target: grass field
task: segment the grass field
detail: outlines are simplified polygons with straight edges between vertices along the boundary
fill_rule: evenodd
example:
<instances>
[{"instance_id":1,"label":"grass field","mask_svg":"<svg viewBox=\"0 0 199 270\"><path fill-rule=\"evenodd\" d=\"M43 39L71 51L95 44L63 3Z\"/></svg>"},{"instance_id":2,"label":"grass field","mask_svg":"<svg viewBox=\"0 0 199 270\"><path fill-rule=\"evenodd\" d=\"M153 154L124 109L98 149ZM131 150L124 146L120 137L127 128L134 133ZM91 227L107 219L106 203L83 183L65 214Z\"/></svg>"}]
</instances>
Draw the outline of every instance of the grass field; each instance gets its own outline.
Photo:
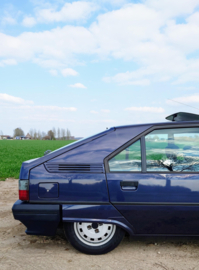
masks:
<instances>
[{"instance_id":1,"label":"grass field","mask_svg":"<svg viewBox=\"0 0 199 270\"><path fill-rule=\"evenodd\" d=\"M27 160L32 159L43 156L45 151L47 150L51 150L53 151L57 149L73 142L75 142L71 140L67 141L62 140L58 141L51 140L53 141L43 141L37 140L33 141L29 140L25 141L17 140L1 140L0 143L0 180L4 180L9 177L19 178L19 175L22 162Z\"/></svg>"}]
</instances>

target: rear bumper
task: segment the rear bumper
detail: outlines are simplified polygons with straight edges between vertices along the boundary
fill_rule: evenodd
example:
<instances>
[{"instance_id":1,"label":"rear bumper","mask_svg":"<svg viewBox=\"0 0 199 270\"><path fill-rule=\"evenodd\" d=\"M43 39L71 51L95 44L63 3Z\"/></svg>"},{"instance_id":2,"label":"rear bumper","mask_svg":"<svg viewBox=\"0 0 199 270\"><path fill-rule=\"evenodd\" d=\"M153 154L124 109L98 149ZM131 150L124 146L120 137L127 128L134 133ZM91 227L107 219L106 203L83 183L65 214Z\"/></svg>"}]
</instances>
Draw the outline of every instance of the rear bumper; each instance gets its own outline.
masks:
<instances>
[{"instance_id":1,"label":"rear bumper","mask_svg":"<svg viewBox=\"0 0 199 270\"><path fill-rule=\"evenodd\" d=\"M32 235L45 235L50 236L55 235L58 226L60 222L61 217L60 212L60 205L35 204L32 204L18 200L19 201L16 201L12 208L13 215L15 219L21 221L27 228L26 233Z\"/></svg>"}]
</instances>

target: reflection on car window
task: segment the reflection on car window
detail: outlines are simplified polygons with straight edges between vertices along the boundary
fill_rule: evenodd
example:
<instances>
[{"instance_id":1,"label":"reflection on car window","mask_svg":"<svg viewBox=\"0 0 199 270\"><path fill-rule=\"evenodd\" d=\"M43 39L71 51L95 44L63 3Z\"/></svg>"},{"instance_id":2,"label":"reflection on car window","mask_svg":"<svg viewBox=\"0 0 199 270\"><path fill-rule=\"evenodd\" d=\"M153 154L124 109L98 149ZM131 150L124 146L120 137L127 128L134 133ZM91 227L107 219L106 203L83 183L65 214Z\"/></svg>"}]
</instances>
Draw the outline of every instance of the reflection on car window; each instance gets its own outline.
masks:
<instances>
[{"instance_id":1,"label":"reflection on car window","mask_svg":"<svg viewBox=\"0 0 199 270\"><path fill-rule=\"evenodd\" d=\"M110 171L141 171L141 153L140 140L138 140L138 141L134 143L121 152L111 159L109 161L109 167Z\"/></svg>"},{"instance_id":2,"label":"reflection on car window","mask_svg":"<svg viewBox=\"0 0 199 270\"><path fill-rule=\"evenodd\" d=\"M156 130L152 132L145 137L146 145L146 157L147 171L158 171L191 172L199 172L199 128L178 128L176 129L168 129Z\"/></svg>"}]
</instances>

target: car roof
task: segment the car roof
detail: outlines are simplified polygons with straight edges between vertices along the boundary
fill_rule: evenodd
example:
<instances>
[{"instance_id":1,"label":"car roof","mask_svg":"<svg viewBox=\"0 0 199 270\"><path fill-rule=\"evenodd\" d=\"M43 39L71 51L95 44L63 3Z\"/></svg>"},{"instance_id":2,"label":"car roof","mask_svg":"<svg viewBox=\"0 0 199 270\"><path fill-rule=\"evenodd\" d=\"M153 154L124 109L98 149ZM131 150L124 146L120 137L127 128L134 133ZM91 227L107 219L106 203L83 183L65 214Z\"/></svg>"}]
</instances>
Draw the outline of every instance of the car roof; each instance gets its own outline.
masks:
<instances>
[{"instance_id":1,"label":"car roof","mask_svg":"<svg viewBox=\"0 0 199 270\"><path fill-rule=\"evenodd\" d=\"M161 122L149 123L139 124L129 125L117 126L113 127L117 129L122 128L126 128L130 127L128 128L143 126L149 126L147 125L156 126L160 126L175 125L173 126L180 125L186 125L199 124L199 121L176 121L174 122Z\"/></svg>"}]
</instances>

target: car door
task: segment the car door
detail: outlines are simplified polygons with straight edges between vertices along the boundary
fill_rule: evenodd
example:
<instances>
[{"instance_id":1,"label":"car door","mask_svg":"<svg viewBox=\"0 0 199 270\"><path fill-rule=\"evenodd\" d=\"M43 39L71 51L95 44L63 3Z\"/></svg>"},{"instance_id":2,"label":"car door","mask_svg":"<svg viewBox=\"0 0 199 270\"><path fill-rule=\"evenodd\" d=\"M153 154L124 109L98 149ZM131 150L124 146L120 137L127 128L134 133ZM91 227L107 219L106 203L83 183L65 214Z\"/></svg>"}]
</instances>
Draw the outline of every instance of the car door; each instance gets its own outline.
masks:
<instances>
[{"instance_id":1,"label":"car door","mask_svg":"<svg viewBox=\"0 0 199 270\"><path fill-rule=\"evenodd\" d=\"M176 234L181 235L188 234L195 235L199 234L199 134L199 129L197 126L177 127L173 128L157 128L148 134L144 135L137 141L132 140L131 142L115 152L105 160L110 201L124 216L133 226L136 234L171 234Z\"/></svg>"}]
</instances>

